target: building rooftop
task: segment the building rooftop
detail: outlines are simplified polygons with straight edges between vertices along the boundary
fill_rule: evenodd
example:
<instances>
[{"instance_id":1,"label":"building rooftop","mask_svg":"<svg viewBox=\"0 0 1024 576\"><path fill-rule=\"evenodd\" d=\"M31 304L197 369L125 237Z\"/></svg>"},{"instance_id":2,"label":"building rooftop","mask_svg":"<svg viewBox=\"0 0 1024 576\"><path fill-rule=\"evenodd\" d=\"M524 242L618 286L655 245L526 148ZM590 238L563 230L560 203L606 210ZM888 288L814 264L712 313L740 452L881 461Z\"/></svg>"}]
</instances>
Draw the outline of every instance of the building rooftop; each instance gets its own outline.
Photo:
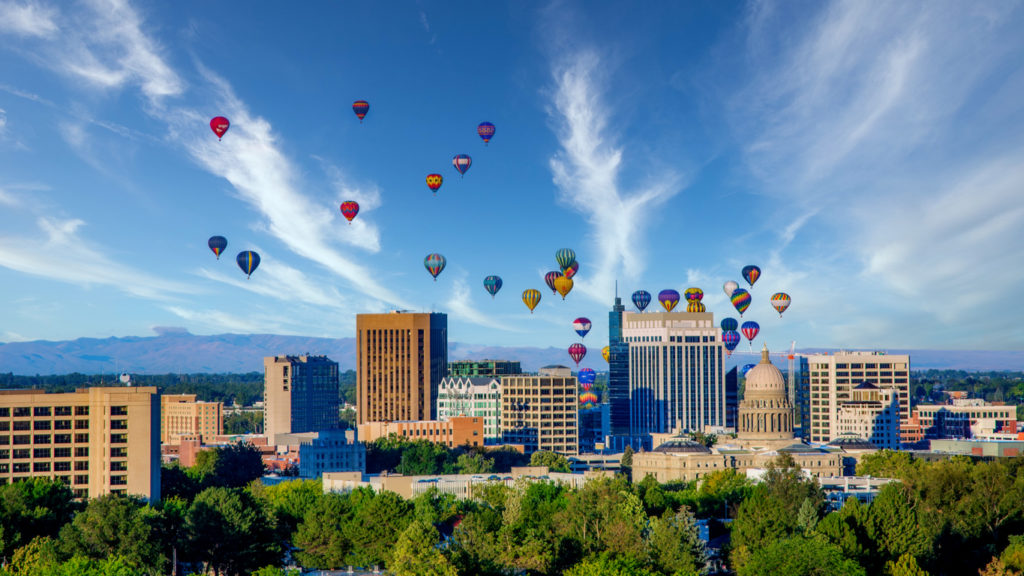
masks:
<instances>
[{"instance_id":1,"label":"building rooftop","mask_svg":"<svg viewBox=\"0 0 1024 576\"><path fill-rule=\"evenodd\" d=\"M660 453L678 454L685 453L693 453L708 454L712 451L702 444L687 438L678 437L670 439L663 443L653 450L653 452Z\"/></svg>"}]
</instances>

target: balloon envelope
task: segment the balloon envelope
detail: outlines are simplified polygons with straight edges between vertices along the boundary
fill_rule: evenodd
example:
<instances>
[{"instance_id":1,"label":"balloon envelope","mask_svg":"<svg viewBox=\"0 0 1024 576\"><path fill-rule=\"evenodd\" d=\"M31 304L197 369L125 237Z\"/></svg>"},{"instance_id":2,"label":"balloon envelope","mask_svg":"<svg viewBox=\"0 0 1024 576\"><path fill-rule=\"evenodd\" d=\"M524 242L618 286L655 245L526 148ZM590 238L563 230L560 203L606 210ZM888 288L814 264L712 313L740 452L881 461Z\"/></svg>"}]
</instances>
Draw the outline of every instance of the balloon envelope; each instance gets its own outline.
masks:
<instances>
[{"instance_id":1,"label":"balloon envelope","mask_svg":"<svg viewBox=\"0 0 1024 576\"><path fill-rule=\"evenodd\" d=\"M230 126L230 123L228 119L222 116L217 116L210 120L210 129L217 135L219 139L227 132Z\"/></svg>"},{"instance_id":2,"label":"balloon envelope","mask_svg":"<svg viewBox=\"0 0 1024 576\"><path fill-rule=\"evenodd\" d=\"M671 312L678 303L680 299L678 291L671 289L661 290L658 296L659 301L667 312Z\"/></svg>"},{"instance_id":3,"label":"balloon envelope","mask_svg":"<svg viewBox=\"0 0 1024 576\"><path fill-rule=\"evenodd\" d=\"M704 295L703 289L692 287L685 290L684 295L687 301L701 301Z\"/></svg>"},{"instance_id":4,"label":"balloon envelope","mask_svg":"<svg viewBox=\"0 0 1024 576\"><path fill-rule=\"evenodd\" d=\"M360 121L361 124L365 117L369 109L369 104L364 100L358 100L353 103L352 107L353 111Z\"/></svg>"},{"instance_id":5,"label":"balloon envelope","mask_svg":"<svg viewBox=\"0 0 1024 576\"><path fill-rule=\"evenodd\" d=\"M746 364L742 367L741 372L744 377L745 377L750 370L751 369L757 365L755 364Z\"/></svg>"},{"instance_id":6,"label":"balloon envelope","mask_svg":"<svg viewBox=\"0 0 1024 576\"><path fill-rule=\"evenodd\" d=\"M554 282L556 291L561 295L564 301L566 295L572 290L574 283L572 279L568 278L563 275L556 278Z\"/></svg>"},{"instance_id":7,"label":"balloon envelope","mask_svg":"<svg viewBox=\"0 0 1024 576\"><path fill-rule=\"evenodd\" d=\"M755 265L747 265L742 270L742 275L744 279L748 282L751 287L756 283L761 274L761 271L759 267Z\"/></svg>"},{"instance_id":8,"label":"balloon envelope","mask_svg":"<svg viewBox=\"0 0 1024 576\"><path fill-rule=\"evenodd\" d=\"M736 319L727 317L722 319L720 325L723 331L734 331L738 329L739 325L738 321Z\"/></svg>"},{"instance_id":9,"label":"balloon envelope","mask_svg":"<svg viewBox=\"0 0 1024 576\"><path fill-rule=\"evenodd\" d=\"M424 261L424 266L434 279L436 281L437 276L442 272L446 265L446 260L443 255L436 253L432 253L427 256Z\"/></svg>"},{"instance_id":10,"label":"balloon envelope","mask_svg":"<svg viewBox=\"0 0 1024 576\"><path fill-rule=\"evenodd\" d=\"M771 298L771 303L780 316L787 310L791 303L791 299L789 295L782 292L774 294Z\"/></svg>"},{"instance_id":11,"label":"balloon envelope","mask_svg":"<svg viewBox=\"0 0 1024 576\"><path fill-rule=\"evenodd\" d=\"M577 378L582 383L594 383L596 379L596 372L591 368L584 368L579 371Z\"/></svg>"},{"instance_id":12,"label":"balloon envelope","mask_svg":"<svg viewBox=\"0 0 1024 576\"><path fill-rule=\"evenodd\" d=\"M751 300L751 296L745 289L737 288L733 293L730 299L733 305L741 316L749 308Z\"/></svg>"},{"instance_id":13,"label":"balloon envelope","mask_svg":"<svg viewBox=\"0 0 1024 576\"><path fill-rule=\"evenodd\" d=\"M223 252L227 245L227 241L225 237L221 236L211 236L208 241L208 246L218 259Z\"/></svg>"},{"instance_id":14,"label":"balloon envelope","mask_svg":"<svg viewBox=\"0 0 1024 576\"><path fill-rule=\"evenodd\" d=\"M632 295L632 301L639 312L643 312L651 301L651 294L644 290L637 290Z\"/></svg>"},{"instance_id":15,"label":"balloon envelope","mask_svg":"<svg viewBox=\"0 0 1024 576\"><path fill-rule=\"evenodd\" d=\"M739 287L738 283L730 280L723 284L723 290L727 296L731 297L733 291Z\"/></svg>"},{"instance_id":16,"label":"balloon envelope","mask_svg":"<svg viewBox=\"0 0 1024 576\"><path fill-rule=\"evenodd\" d=\"M541 293L535 289L526 289L522 295L522 300L532 313L535 308L541 299Z\"/></svg>"},{"instance_id":17,"label":"balloon envelope","mask_svg":"<svg viewBox=\"0 0 1024 576\"><path fill-rule=\"evenodd\" d=\"M462 175L466 173L472 164L472 160L470 156L465 154L458 154L453 159L453 165L456 170Z\"/></svg>"},{"instance_id":18,"label":"balloon envelope","mask_svg":"<svg viewBox=\"0 0 1024 576\"><path fill-rule=\"evenodd\" d=\"M492 295L492 299L501 288L502 286L502 279L498 276L493 275L487 276L484 280L484 286L487 292Z\"/></svg>"},{"instance_id":19,"label":"balloon envelope","mask_svg":"<svg viewBox=\"0 0 1024 576\"><path fill-rule=\"evenodd\" d=\"M568 248L564 248L556 251L556 260L561 270L568 268L575 262L576 256L574 251Z\"/></svg>"},{"instance_id":20,"label":"balloon envelope","mask_svg":"<svg viewBox=\"0 0 1024 576\"><path fill-rule=\"evenodd\" d=\"M478 134L483 140L487 145L491 139L495 133L495 127L493 123L487 122L483 122L478 125L477 130Z\"/></svg>"},{"instance_id":21,"label":"balloon envelope","mask_svg":"<svg viewBox=\"0 0 1024 576\"><path fill-rule=\"evenodd\" d=\"M604 346L601 351L603 359L607 362L609 361L610 350L610 346Z\"/></svg>"},{"instance_id":22,"label":"balloon envelope","mask_svg":"<svg viewBox=\"0 0 1024 576\"><path fill-rule=\"evenodd\" d=\"M439 174L429 174L426 178L426 182L429 189L434 193L440 188L443 182L443 177Z\"/></svg>"},{"instance_id":23,"label":"balloon envelope","mask_svg":"<svg viewBox=\"0 0 1024 576\"><path fill-rule=\"evenodd\" d=\"M727 331L724 331L721 338L723 343L729 352L730 354L738 345L741 340L740 334L734 330Z\"/></svg>"},{"instance_id":24,"label":"balloon envelope","mask_svg":"<svg viewBox=\"0 0 1024 576\"><path fill-rule=\"evenodd\" d=\"M584 337L588 334L590 330L592 325L590 320L584 317L580 317L573 321L573 328L579 336Z\"/></svg>"},{"instance_id":25,"label":"balloon envelope","mask_svg":"<svg viewBox=\"0 0 1024 576\"><path fill-rule=\"evenodd\" d=\"M340 210L343 215L350 223L355 218L359 211L359 204L354 201L344 201L340 206Z\"/></svg>"},{"instance_id":26,"label":"balloon envelope","mask_svg":"<svg viewBox=\"0 0 1024 576\"><path fill-rule=\"evenodd\" d=\"M569 278L573 278L578 271L579 265L578 261L575 261L568 267L562 270L562 274Z\"/></svg>"},{"instance_id":27,"label":"balloon envelope","mask_svg":"<svg viewBox=\"0 0 1024 576\"><path fill-rule=\"evenodd\" d=\"M744 336L750 341L751 341L757 337L760 328L758 323L753 321L748 321L743 323L741 329Z\"/></svg>"},{"instance_id":28,"label":"balloon envelope","mask_svg":"<svg viewBox=\"0 0 1024 576\"><path fill-rule=\"evenodd\" d=\"M579 362L585 357L587 351L586 347L582 344L578 343L571 344L568 349L568 353L578 366Z\"/></svg>"},{"instance_id":29,"label":"balloon envelope","mask_svg":"<svg viewBox=\"0 0 1024 576\"><path fill-rule=\"evenodd\" d=\"M553 294L557 292L554 282L554 280L563 275L557 271L550 271L545 275L544 280L547 285L551 290Z\"/></svg>"},{"instance_id":30,"label":"balloon envelope","mask_svg":"<svg viewBox=\"0 0 1024 576\"><path fill-rule=\"evenodd\" d=\"M248 278L256 270L260 263L260 257L255 251L242 251L236 257L236 262L242 271L246 273Z\"/></svg>"}]
</instances>

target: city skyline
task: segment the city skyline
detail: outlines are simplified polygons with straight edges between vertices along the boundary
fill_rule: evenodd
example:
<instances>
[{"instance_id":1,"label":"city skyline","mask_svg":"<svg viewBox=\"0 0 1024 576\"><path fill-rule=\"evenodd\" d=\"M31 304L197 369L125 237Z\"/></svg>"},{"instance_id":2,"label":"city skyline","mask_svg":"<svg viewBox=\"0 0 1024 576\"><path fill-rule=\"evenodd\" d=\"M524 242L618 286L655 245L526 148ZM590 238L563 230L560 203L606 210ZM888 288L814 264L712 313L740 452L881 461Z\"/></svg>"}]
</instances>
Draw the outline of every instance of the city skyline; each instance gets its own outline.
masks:
<instances>
[{"instance_id":1,"label":"city skyline","mask_svg":"<svg viewBox=\"0 0 1024 576\"><path fill-rule=\"evenodd\" d=\"M94 0L72 5L41 1L0 1L0 207L0 293L8 304L0 317L0 342L153 335L155 327L182 326L194 334L267 333L342 338L355 336L355 314L401 309L447 313L450 341L507 346L566 346L579 340L570 324L578 315L591 318L586 365L597 365L616 289L626 305L633 290L702 288L715 320L737 316L720 287L749 263L762 267L748 318L762 324L759 339L774 352L796 347L1003 350L1024 348L1024 330L1007 305L1024 276L1024 170L1024 109L1022 9L1016 5L807 3L666 4L624 11L619 3L401 4L386 13L366 5L239 6ZM575 288L564 301L544 287L543 274L556 268L555 250L573 247L580 265ZM234 263L238 251L257 250L263 261L248 280ZM447 267L433 282L422 261L432 252L446 255ZM789 292L794 302L781 320L767 301L777 291ZM524 289L540 289L544 297L532 315L519 300ZM232 124L220 142L209 129L209 120L223 114ZM361 212L349 225L338 209L344 200L358 200ZM486 147L475 132L478 122L493 121L497 132ZM471 154L473 165L461 178L450 163L456 154ZM220 261L205 246L213 234L229 239ZM491 273L504 279L493 300L482 284ZM432 172L445 176L435 197L423 179ZM371 105L361 124L350 108L360 98Z\"/></svg>"}]
</instances>

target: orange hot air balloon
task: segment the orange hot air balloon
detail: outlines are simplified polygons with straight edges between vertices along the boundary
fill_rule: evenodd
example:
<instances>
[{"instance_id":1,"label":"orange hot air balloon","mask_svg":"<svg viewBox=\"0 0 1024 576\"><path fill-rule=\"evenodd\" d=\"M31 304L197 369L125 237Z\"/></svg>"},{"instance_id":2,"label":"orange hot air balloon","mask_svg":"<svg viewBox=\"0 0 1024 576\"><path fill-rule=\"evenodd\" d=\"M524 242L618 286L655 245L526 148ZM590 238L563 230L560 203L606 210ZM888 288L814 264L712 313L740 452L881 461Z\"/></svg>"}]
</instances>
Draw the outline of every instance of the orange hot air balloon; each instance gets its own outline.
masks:
<instances>
[{"instance_id":1,"label":"orange hot air balloon","mask_svg":"<svg viewBox=\"0 0 1024 576\"><path fill-rule=\"evenodd\" d=\"M605 346L602 350L601 352L602 356L607 363L609 360L610 350L610 346Z\"/></svg>"},{"instance_id":2,"label":"orange hot air balloon","mask_svg":"<svg viewBox=\"0 0 1024 576\"><path fill-rule=\"evenodd\" d=\"M560 294L564 300L566 295L572 290L574 283L572 279L563 275L554 280L555 289Z\"/></svg>"},{"instance_id":3,"label":"orange hot air balloon","mask_svg":"<svg viewBox=\"0 0 1024 576\"><path fill-rule=\"evenodd\" d=\"M531 310L531 315L541 299L541 293L535 289L526 289L522 295L522 302Z\"/></svg>"},{"instance_id":4,"label":"orange hot air balloon","mask_svg":"<svg viewBox=\"0 0 1024 576\"><path fill-rule=\"evenodd\" d=\"M427 185L435 195L437 191L441 186L443 182L443 177L439 174L430 174L426 177L426 181Z\"/></svg>"}]
</instances>

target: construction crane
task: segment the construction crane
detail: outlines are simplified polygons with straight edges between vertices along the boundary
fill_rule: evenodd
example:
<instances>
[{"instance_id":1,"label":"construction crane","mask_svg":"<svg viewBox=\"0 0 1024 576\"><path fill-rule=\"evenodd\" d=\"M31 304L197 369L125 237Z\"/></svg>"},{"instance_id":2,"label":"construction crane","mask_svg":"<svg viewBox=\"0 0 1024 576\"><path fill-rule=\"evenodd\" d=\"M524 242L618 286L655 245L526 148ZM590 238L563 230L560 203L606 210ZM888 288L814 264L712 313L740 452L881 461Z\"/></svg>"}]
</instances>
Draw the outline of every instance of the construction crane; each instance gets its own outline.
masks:
<instances>
[{"instance_id":1,"label":"construction crane","mask_svg":"<svg viewBox=\"0 0 1024 576\"><path fill-rule=\"evenodd\" d=\"M795 339L791 343L791 347L788 356L788 393L791 406L796 406L796 393L795 395L796 386L794 381L795 365Z\"/></svg>"}]
</instances>

